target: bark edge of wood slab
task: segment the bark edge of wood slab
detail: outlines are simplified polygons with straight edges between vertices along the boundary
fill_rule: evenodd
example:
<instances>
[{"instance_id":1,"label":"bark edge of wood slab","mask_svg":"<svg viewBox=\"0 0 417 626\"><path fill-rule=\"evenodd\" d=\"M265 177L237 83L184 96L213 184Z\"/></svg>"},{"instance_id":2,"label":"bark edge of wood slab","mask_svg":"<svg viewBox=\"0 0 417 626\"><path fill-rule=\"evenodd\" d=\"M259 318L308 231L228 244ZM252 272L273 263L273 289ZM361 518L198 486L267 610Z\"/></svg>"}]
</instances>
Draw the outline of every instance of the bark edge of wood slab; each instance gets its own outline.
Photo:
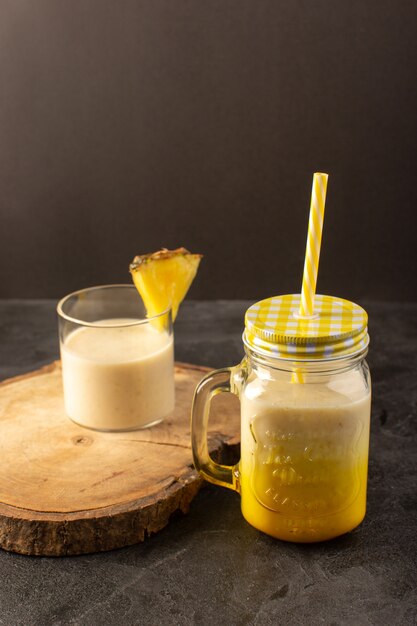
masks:
<instances>
[{"instance_id":1,"label":"bark edge of wood slab","mask_svg":"<svg viewBox=\"0 0 417 626\"><path fill-rule=\"evenodd\" d=\"M56 361L37 370L0 382L0 548L21 554L44 556L65 556L106 551L138 543L165 527L175 512L188 513L191 502L204 483L193 467L190 443L190 407L195 386L210 368L176 362L175 375L177 399L175 413L161 424L153 428L125 433L103 433L86 429L71 422L64 413L60 362ZM209 449L215 460L228 463L237 461L239 452L240 422L238 404L223 394L215 398L210 423Z\"/></svg>"}]
</instances>

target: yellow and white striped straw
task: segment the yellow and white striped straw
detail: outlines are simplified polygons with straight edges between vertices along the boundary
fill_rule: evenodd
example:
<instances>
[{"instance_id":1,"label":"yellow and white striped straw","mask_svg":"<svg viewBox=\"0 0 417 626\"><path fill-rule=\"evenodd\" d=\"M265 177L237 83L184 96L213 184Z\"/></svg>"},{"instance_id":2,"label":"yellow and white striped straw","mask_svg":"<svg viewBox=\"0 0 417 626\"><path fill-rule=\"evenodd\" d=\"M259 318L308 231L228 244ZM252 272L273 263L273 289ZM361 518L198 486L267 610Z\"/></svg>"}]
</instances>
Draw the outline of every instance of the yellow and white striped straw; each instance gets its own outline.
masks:
<instances>
[{"instance_id":1,"label":"yellow and white striped straw","mask_svg":"<svg viewBox=\"0 0 417 626\"><path fill-rule=\"evenodd\" d=\"M314 173L313 180L310 211L307 240L300 306L299 311L300 318L314 315L314 300L316 289L322 234L327 186L328 178L328 174L322 173Z\"/></svg>"}]
</instances>

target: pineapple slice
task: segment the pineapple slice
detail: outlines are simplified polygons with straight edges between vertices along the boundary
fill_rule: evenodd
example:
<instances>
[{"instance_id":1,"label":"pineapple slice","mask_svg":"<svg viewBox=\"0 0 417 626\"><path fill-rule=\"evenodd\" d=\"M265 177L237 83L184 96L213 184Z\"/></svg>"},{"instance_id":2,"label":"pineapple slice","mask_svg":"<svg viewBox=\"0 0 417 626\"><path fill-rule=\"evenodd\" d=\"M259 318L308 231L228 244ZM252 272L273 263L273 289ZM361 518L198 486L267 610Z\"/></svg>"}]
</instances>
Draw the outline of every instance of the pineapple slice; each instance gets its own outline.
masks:
<instances>
[{"instance_id":1,"label":"pineapple slice","mask_svg":"<svg viewBox=\"0 0 417 626\"><path fill-rule=\"evenodd\" d=\"M176 318L179 306L184 298L197 272L202 255L198 254L192 254L183 247L175 250L163 249L157 252L135 257L130 265L130 270L135 285L144 302L149 316L157 315L171 306L173 322Z\"/></svg>"}]
</instances>

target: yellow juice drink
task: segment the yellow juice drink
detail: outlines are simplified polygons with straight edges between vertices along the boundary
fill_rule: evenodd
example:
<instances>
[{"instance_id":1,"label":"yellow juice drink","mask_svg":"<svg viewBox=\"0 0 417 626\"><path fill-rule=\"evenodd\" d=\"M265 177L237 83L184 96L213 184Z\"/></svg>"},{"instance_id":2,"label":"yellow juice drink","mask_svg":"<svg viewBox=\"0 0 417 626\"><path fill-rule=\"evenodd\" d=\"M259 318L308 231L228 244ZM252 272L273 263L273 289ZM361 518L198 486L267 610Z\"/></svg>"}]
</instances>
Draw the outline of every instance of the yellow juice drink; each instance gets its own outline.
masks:
<instances>
[{"instance_id":1,"label":"yellow juice drink","mask_svg":"<svg viewBox=\"0 0 417 626\"><path fill-rule=\"evenodd\" d=\"M361 397L357 374L354 370L343 380L344 394L337 390L338 380L301 384L279 381L260 382L258 378L248 384L241 398L242 408L240 483L242 513L250 524L268 534L281 539L299 542L311 542L329 539L349 531L361 522L365 514L369 434L370 392Z\"/></svg>"}]
</instances>

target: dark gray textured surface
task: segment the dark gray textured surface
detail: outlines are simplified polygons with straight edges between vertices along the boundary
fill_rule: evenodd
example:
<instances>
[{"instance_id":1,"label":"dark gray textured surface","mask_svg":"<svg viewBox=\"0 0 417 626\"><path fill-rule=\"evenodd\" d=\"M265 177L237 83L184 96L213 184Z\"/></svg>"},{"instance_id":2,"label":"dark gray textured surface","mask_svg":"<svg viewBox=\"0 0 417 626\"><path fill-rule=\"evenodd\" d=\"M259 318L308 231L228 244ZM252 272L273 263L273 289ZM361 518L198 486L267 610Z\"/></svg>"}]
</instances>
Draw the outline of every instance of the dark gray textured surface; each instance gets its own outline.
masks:
<instances>
[{"instance_id":1,"label":"dark gray textured surface","mask_svg":"<svg viewBox=\"0 0 417 626\"><path fill-rule=\"evenodd\" d=\"M0 624L6 626L43 626L51 624L175 626L187 625L260 626L319 624L352 626L416 624L417 597L416 536L417 524L416 463L417 441L416 322L417 305L364 303L370 315L371 348L369 359L373 380L373 406L367 518L358 530L325 544L305 546L278 542L252 529L240 516L238 495L209 485L194 500L189 515L175 517L168 528L139 545L109 553L57 559L19 556L0 551ZM176 359L215 366L237 363L242 353L240 335L246 302L185 302L176 326ZM59 355L53 301L0 302L0 377L12 376L45 364Z\"/></svg>"}]
</instances>

